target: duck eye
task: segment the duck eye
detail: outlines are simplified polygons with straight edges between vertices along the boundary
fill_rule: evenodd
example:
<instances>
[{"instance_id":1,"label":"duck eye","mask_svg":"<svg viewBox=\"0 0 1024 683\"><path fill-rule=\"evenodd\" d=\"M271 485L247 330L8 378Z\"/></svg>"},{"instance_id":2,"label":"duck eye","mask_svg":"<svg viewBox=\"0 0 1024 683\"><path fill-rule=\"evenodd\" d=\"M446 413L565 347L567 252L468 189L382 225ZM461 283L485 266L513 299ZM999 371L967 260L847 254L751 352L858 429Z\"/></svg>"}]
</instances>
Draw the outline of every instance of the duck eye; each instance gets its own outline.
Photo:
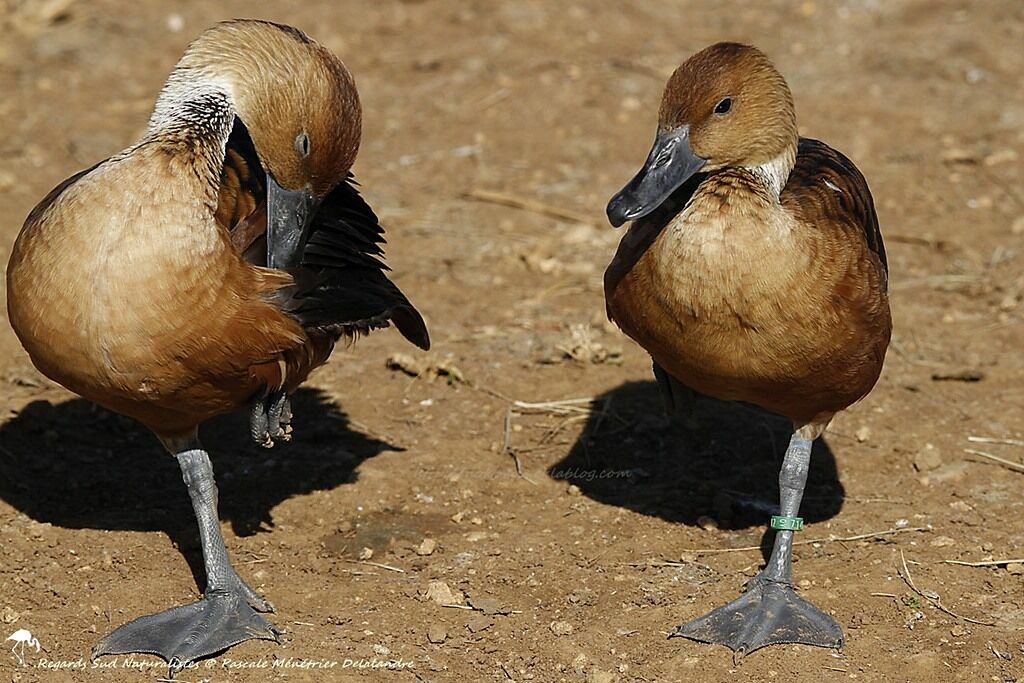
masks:
<instances>
[{"instance_id":1,"label":"duck eye","mask_svg":"<svg viewBox=\"0 0 1024 683\"><path fill-rule=\"evenodd\" d=\"M732 102L731 97L726 97L719 102L714 109L714 113L719 114L724 114L729 112L731 108Z\"/></svg>"},{"instance_id":2,"label":"duck eye","mask_svg":"<svg viewBox=\"0 0 1024 683\"><path fill-rule=\"evenodd\" d=\"M295 148L299 155L304 158L309 156L311 150L309 137L304 131L295 138Z\"/></svg>"}]
</instances>

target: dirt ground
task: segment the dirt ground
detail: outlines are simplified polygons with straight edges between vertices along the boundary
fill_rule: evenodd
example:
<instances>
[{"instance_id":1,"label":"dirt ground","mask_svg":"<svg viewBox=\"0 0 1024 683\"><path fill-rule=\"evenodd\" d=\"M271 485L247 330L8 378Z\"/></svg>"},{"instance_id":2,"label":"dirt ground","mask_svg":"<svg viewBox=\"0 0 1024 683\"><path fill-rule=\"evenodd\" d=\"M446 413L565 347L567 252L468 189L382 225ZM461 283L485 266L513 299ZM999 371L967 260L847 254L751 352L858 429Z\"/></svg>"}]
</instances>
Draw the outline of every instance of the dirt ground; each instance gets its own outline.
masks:
<instances>
[{"instance_id":1,"label":"dirt ground","mask_svg":"<svg viewBox=\"0 0 1024 683\"><path fill-rule=\"evenodd\" d=\"M0 20L0 258L4 264L25 214L59 180L125 147L142 131L156 92L188 41L218 19L254 14L300 27L341 55L357 79L365 110L364 144L354 171L389 232L388 258L397 281L427 317L435 347L424 355L387 330L335 355L297 398L296 441L268 452L248 444L242 417L219 419L203 432L218 474L225 535L240 571L275 603L286 644L250 641L179 675L181 681L999 681L1024 680L1024 565L1004 561L1024 558L1024 472L968 450L1024 461L1024 253L1024 5L1017 0L978 2L860 0L788 2L390 0L298 3L6 0ZM759 568L787 425L750 408L703 400L690 421L663 418L647 356L605 320L600 277L621 234L606 225L602 208L647 154L665 78L688 54L722 38L752 42L769 53L792 86L802 134L824 139L853 158L870 181L887 241L895 331L884 374L873 393L838 419L816 449L805 506L794 571L801 593L837 617L848 639L841 653L801 646L767 648L736 663L727 649L665 637L676 625L734 597ZM27 628L43 647L26 651L27 667L0 651L0 681L152 681L167 671L150 657L104 658L102 669L49 671L44 663L87 661L97 637L132 618L196 599L204 578L194 522L177 467L149 434L126 419L95 408L38 375L7 325L0 325L0 637ZM485 201L488 191L527 202L526 210ZM944 560L1004 562L972 568ZM415 374L387 368L389 357Z\"/></svg>"}]
</instances>

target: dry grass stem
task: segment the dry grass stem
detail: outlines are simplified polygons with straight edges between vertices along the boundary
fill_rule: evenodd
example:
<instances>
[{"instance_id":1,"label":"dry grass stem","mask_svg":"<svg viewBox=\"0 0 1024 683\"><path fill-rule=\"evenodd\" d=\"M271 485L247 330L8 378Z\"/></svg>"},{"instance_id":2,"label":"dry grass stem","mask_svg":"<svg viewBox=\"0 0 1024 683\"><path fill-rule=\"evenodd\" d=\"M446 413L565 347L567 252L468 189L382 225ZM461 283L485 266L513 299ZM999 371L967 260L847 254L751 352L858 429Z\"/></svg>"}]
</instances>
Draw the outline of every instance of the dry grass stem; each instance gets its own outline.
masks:
<instances>
[{"instance_id":1,"label":"dry grass stem","mask_svg":"<svg viewBox=\"0 0 1024 683\"><path fill-rule=\"evenodd\" d=\"M370 561L346 559L344 561L351 563L371 566L399 573L406 573L404 569L380 563Z\"/></svg>"},{"instance_id":2,"label":"dry grass stem","mask_svg":"<svg viewBox=\"0 0 1024 683\"><path fill-rule=\"evenodd\" d=\"M499 192L481 189L474 189L464 194L466 198L522 210L553 218L560 219L591 226L595 225L595 221L590 216L580 213L534 200Z\"/></svg>"},{"instance_id":3,"label":"dry grass stem","mask_svg":"<svg viewBox=\"0 0 1024 683\"><path fill-rule=\"evenodd\" d=\"M1005 559L981 561L969 562L971 561L947 560L943 560L943 563L961 566L972 567L988 567L1005 565L1010 564L1024 564L1024 558L1019 559Z\"/></svg>"},{"instance_id":4,"label":"dry grass stem","mask_svg":"<svg viewBox=\"0 0 1024 683\"><path fill-rule=\"evenodd\" d=\"M966 437L968 441L973 443L996 444L1007 445L1024 446L1024 440L1014 439L1000 438L984 437L970 435Z\"/></svg>"},{"instance_id":5,"label":"dry grass stem","mask_svg":"<svg viewBox=\"0 0 1024 683\"><path fill-rule=\"evenodd\" d=\"M896 528L844 537L831 536L824 538L811 539L794 542L793 546L819 543L848 542L878 538L908 532L929 532L933 529L929 527L918 527ZM735 548L718 548L684 549L682 553L705 554L722 554L727 553L757 551L761 550L761 545Z\"/></svg>"},{"instance_id":6,"label":"dry grass stem","mask_svg":"<svg viewBox=\"0 0 1024 683\"><path fill-rule=\"evenodd\" d=\"M996 626L995 622L983 621L975 619L958 614L941 603L941 598L937 593L930 591L927 593L917 588L910 573L906 558L901 549L901 559L902 567L898 570L901 577L909 588L915 593L937 609L955 618L971 623L988 626Z\"/></svg>"},{"instance_id":7,"label":"dry grass stem","mask_svg":"<svg viewBox=\"0 0 1024 683\"><path fill-rule=\"evenodd\" d=\"M1013 461L1002 458L986 452L974 449L963 449L964 452L991 460L1017 472L1024 472L1024 465Z\"/></svg>"}]
</instances>

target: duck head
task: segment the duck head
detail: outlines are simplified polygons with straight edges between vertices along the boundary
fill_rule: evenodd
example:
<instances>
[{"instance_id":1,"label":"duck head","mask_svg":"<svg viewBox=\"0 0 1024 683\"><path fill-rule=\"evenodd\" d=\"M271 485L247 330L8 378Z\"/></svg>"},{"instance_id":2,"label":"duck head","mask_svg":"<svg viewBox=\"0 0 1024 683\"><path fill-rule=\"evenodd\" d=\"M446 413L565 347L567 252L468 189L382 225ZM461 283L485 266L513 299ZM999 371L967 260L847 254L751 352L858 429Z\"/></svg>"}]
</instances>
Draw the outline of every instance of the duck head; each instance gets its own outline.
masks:
<instances>
[{"instance_id":1,"label":"duck head","mask_svg":"<svg viewBox=\"0 0 1024 683\"><path fill-rule=\"evenodd\" d=\"M282 268L296 265L313 216L324 197L346 177L356 157L361 139L361 108L354 80L340 59L295 28L258 20L235 20L214 25L192 43L167 82L150 123L150 130L174 116L168 110L203 88L222 94L248 132L267 178L268 266Z\"/></svg>"},{"instance_id":2,"label":"duck head","mask_svg":"<svg viewBox=\"0 0 1024 683\"><path fill-rule=\"evenodd\" d=\"M762 168L782 178L768 178L778 194L795 160L798 137L792 98L786 82L764 54L754 47L735 43L717 43L693 55L677 68L668 81L660 107L658 128L654 144L643 167L607 205L607 216L614 227L650 214L678 188L696 173L713 171L729 167Z\"/></svg>"}]
</instances>

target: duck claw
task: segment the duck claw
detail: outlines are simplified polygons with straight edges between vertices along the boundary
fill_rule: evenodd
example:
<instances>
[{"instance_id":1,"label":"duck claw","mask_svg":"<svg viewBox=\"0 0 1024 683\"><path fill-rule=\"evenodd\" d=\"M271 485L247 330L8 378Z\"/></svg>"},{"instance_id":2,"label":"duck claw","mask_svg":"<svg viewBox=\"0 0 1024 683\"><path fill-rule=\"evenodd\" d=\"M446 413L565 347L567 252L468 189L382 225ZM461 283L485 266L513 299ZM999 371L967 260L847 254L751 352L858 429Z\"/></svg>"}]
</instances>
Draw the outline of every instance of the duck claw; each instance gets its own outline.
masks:
<instances>
[{"instance_id":1,"label":"duck claw","mask_svg":"<svg viewBox=\"0 0 1024 683\"><path fill-rule=\"evenodd\" d=\"M291 440L293 431L291 425L292 413L289 398L285 391L281 390L254 400L250 410L250 436L255 443L265 448L272 448L276 442L281 441L286 442Z\"/></svg>"}]
</instances>

